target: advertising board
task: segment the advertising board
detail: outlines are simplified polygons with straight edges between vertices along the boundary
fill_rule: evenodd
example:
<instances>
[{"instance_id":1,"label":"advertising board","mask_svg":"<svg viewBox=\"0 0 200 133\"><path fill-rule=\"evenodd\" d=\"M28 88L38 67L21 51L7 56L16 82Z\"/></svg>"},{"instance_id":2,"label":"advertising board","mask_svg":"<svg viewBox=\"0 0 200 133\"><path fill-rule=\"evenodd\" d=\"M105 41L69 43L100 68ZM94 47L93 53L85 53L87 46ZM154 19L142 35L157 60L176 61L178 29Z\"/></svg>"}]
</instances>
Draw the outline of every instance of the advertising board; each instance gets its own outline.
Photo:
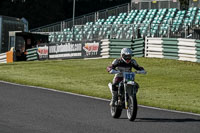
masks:
<instances>
[{"instance_id":1,"label":"advertising board","mask_svg":"<svg viewBox=\"0 0 200 133\"><path fill-rule=\"evenodd\" d=\"M38 47L38 54L39 60L52 59L73 59L78 58L76 59L87 58L91 58L98 57L102 56L100 54L101 49L100 44L101 46L100 42L95 42L96 41L92 42L79 42L61 43L56 43L46 44Z\"/></svg>"},{"instance_id":2,"label":"advertising board","mask_svg":"<svg viewBox=\"0 0 200 133\"><path fill-rule=\"evenodd\" d=\"M49 47L49 59L61 59L76 58L81 58L83 57L82 52L82 44L80 43L61 43L59 44L51 44Z\"/></svg>"},{"instance_id":3,"label":"advertising board","mask_svg":"<svg viewBox=\"0 0 200 133\"><path fill-rule=\"evenodd\" d=\"M43 60L48 59L48 46L44 45L46 46L40 47L42 46L38 47L38 56L39 60Z\"/></svg>"},{"instance_id":4,"label":"advertising board","mask_svg":"<svg viewBox=\"0 0 200 133\"><path fill-rule=\"evenodd\" d=\"M84 58L99 57L100 57L100 43L98 42L90 42L88 43L84 43L83 48L83 54Z\"/></svg>"}]
</instances>

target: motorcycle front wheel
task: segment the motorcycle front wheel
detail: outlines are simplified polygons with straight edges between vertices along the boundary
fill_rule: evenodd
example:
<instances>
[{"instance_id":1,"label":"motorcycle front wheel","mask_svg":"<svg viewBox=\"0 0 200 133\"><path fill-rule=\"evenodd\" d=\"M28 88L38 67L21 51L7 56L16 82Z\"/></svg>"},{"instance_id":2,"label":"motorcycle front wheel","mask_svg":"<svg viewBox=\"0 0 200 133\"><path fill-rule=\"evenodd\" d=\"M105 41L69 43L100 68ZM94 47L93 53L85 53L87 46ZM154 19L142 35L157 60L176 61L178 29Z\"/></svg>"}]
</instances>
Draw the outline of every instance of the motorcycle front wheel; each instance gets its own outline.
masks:
<instances>
[{"instance_id":1,"label":"motorcycle front wheel","mask_svg":"<svg viewBox=\"0 0 200 133\"><path fill-rule=\"evenodd\" d=\"M136 118L138 105L137 104L137 100L136 95L132 95L134 96L129 96L128 101L128 107L127 112L127 116L130 121L134 121Z\"/></svg>"},{"instance_id":2,"label":"motorcycle front wheel","mask_svg":"<svg viewBox=\"0 0 200 133\"><path fill-rule=\"evenodd\" d=\"M111 106L111 114L113 118L119 118L120 117L122 112L122 108L118 106Z\"/></svg>"}]
</instances>

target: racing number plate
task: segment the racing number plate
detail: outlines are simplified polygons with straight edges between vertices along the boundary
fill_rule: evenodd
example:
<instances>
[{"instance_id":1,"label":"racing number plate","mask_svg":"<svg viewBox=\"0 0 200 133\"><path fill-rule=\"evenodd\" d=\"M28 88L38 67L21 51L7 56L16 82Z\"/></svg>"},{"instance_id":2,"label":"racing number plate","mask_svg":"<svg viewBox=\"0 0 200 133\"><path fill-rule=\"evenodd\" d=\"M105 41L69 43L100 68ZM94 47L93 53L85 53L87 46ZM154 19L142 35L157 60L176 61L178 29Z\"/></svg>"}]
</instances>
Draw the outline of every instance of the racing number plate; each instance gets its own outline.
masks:
<instances>
[{"instance_id":1,"label":"racing number plate","mask_svg":"<svg viewBox=\"0 0 200 133\"><path fill-rule=\"evenodd\" d=\"M133 81L135 77L135 74L132 72L124 72L124 79L127 81Z\"/></svg>"}]
</instances>

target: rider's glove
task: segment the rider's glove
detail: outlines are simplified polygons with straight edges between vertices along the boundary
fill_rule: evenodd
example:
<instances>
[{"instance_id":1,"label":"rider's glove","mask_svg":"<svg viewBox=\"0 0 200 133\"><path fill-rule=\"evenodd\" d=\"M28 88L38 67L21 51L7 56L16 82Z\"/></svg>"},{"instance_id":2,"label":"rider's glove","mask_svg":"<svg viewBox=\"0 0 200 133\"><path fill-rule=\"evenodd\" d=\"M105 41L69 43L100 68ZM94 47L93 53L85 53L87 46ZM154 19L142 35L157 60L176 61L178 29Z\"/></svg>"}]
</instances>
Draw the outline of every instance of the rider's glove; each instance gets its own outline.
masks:
<instances>
[{"instance_id":1,"label":"rider's glove","mask_svg":"<svg viewBox=\"0 0 200 133\"><path fill-rule=\"evenodd\" d=\"M112 74L117 74L121 72L118 70L116 70L112 69L112 71L111 69L109 73Z\"/></svg>"},{"instance_id":2,"label":"rider's glove","mask_svg":"<svg viewBox=\"0 0 200 133\"><path fill-rule=\"evenodd\" d=\"M140 70L142 71L136 71L137 74L144 74L148 73L144 70Z\"/></svg>"}]
</instances>

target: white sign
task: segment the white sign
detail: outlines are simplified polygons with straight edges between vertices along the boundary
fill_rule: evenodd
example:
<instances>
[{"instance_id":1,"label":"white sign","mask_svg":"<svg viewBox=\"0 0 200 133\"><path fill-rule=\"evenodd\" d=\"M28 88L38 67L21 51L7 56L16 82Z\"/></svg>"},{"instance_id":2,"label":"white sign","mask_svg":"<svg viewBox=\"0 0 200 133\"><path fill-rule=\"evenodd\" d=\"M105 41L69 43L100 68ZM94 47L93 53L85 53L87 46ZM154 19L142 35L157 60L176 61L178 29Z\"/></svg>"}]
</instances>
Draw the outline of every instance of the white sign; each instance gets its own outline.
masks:
<instances>
[{"instance_id":1,"label":"white sign","mask_svg":"<svg viewBox=\"0 0 200 133\"><path fill-rule=\"evenodd\" d=\"M75 52L82 51L82 44L73 44L67 43L63 45L59 45L51 46L49 47L49 51L50 55L52 53L58 53L71 52Z\"/></svg>"},{"instance_id":2,"label":"white sign","mask_svg":"<svg viewBox=\"0 0 200 133\"><path fill-rule=\"evenodd\" d=\"M85 51L87 56L93 55L97 55L98 53L99 47L99 43L94 43L96 42L92 43L86 43L84 47L83 48Z\"/></svg>"},{"instance_id":3,"label":"white sign","mask_svg":"<svg viewBox=\"0 0 200 133\"><path fill-rule=\"evenodd\" d=\"M47 59L48 57L48 47L46 46L42 47L38 47L38 51L39 59Z\"/></svg>"},{"instance_id":4,"label":"white sign","mask_svg":"<svg viewBox=\"0 0 200 133\"><path fill-rule=\"evenodd\" d=\"M72 57L78 57L82 56L82 53L68 53L64 54L57 54L49 55L49 58L52 58L50 59L55 58L59 58Z\"/></svg>"}]
</instances>

